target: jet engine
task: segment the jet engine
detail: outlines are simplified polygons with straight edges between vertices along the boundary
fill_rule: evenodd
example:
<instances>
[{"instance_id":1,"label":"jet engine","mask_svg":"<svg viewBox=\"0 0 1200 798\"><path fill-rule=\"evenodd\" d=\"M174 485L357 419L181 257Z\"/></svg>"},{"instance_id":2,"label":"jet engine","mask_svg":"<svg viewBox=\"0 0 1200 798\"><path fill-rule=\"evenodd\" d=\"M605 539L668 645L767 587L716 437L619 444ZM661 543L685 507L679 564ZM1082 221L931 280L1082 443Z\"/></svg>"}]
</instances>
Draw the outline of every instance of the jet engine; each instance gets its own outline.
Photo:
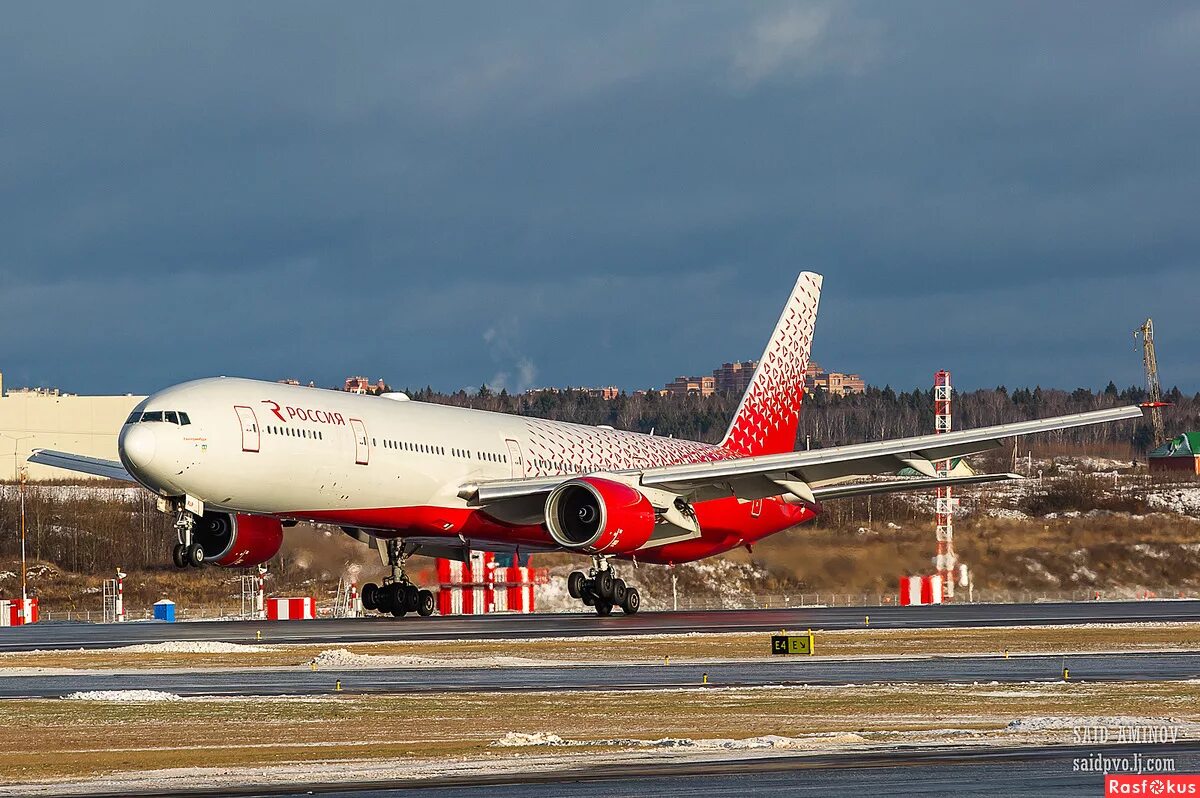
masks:
<instances>
[{"instance_id":1,"label":"jet engine","mask_svg":"<svg viewBox=\"0 0 1200 798\"><path fill-rule=\"evenodd\" d=\"M651 538L656 522L656 513L649 500L637 489L622 483L596 477L582 477L565 482L554 489L548 497L545 506L545 521L552 538L564 548L591 554L628 554L637 551Z\"/></svg>"},{"instance_id":2,"label":"jet engine","mask_svg":"<svg viewBox=\"0 0 1200 798\"><path fill-rule=\"evenodd\" d=\"M275 518L261 516L215 512L205 512L202 518L197 519L193 532L193 541L203 547L205 561L224 567L247 567L261 564L271 559L280 550L283 540L282 522Z\"/></svg>"}]
</instances>

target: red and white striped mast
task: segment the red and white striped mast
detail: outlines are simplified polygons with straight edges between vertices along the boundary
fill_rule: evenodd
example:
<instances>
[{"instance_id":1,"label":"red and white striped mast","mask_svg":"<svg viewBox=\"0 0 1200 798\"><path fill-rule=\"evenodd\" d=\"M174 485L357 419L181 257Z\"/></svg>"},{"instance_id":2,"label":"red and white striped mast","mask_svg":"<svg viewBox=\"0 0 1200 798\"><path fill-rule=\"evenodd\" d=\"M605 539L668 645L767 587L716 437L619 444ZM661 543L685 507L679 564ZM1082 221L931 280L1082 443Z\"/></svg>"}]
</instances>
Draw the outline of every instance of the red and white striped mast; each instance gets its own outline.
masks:
<instances>
[{"instance_id":1,"label":"red and white striped mast","mask_svg":"<svg viewBox=\"0 0 1200 798\"><path fill-rule=\"evenodd\" d=\"M936 488L935 514L937 550L936 569L941 581L944 600L953 599L957 562L953 541L953 511L955 503L949 486ZM941 370L934 375L935 434L949 433L952 428L952 389L950 371ZM948 477L952 464L950 459L937 461L934 465L938 477Z\"/></svg>"}]
</instances>

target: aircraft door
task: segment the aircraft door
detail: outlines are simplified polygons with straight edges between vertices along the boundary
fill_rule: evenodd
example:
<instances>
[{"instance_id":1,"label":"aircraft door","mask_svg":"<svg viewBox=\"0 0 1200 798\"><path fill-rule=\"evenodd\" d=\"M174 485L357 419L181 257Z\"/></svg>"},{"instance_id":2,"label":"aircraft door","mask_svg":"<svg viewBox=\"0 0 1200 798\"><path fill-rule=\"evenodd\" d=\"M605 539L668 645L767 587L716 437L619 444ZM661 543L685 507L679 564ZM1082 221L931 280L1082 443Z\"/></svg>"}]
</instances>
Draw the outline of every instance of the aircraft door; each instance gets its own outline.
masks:
<instances>
[{"instance_id":1,"label":"aircraft door","mask_svg":"<svg viewBox=\"0 0 1200 798\"><path fill-rule=\"evenodd\" d=\"M369 442L363 421L356 419L350 419L349 421L355 440L355 444L356 464L363 465L367 465L369 461Z\"/></svg>"},{"instance_id":2,"label":"aircraft door","mask_svg":"<svg viewBox=\"0 0 1200 798\"><path fill-rule=\"evenodd\" d=\"M521 449L517 441L510 439L506 439L511 470L511 475L514 479L524 477L525 469L524 461Z\"/></svg>"},{"instance_id":3,"label":"aircraft door","mask_svg":"<svg viewBox=\"0 0 1200 798\"><path fill-rule=\"evenodd\" d=\"M258 452L260 448L260 432L254 410L247 406L235 406L235 411L237 415L241 429L242 445L242 452Z\"/></svg>"}]
</instances>

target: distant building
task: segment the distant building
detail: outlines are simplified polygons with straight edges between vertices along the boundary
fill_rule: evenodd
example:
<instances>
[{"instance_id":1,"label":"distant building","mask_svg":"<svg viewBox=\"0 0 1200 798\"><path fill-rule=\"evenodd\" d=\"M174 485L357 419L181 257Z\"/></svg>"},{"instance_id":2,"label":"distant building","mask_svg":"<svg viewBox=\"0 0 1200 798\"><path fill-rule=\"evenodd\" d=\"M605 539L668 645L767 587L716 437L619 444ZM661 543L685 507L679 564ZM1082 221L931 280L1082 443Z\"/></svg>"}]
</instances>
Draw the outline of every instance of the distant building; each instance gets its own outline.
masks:
<instances>
[{"instance_id":1,"label":"distant building","mask_svg":"<svg viewBox=\"0 0 1200 798\"><path fill-rule=\"evenodd\" d=\"M1183 472L1200 475L1200 432L1187 432L1160 446L1151 452L1148 460L1150 472Z\"/></svg>"},{"instance_id":2,"label":"distant building","mask_svg":"<svg viewBox=\"0 0 1200 798\"><path fill-rule=\"evenodd\" d=\"M744 394L748 387L759 361L750 360L748 361L736 361L732 363L725 363L712 373L715 379L715 390L720 393Z\"/></svg>"},{"instance_id":3,"label":"distant building","mask_svg":"<svg viewBox=\"0 0 1200 798\"><path fill-rule=\"evenodd\" d=\"M391 388L385 382L381 377L375 384L372 384L367 377L359 376L349 377L345 380L343 390L350 393L367 394L378 395L378 394L391 392Z\"/></svg>"},{"instance_id":4,"label":"distant building","mask_svg":"<svg viewBox=\"0 0 1200 798\"><path fill-rule=\"evenodd\" d=\"M667 394L674 396L696 396L707 397L716 392L716 378L712 376L703 376L695 377L679 376L673 381L667 384L665 388Z\"/></svg>"},{"instance_id":5,"label":"distant building","mask_svg":"<svg viewBox=\"0 0 1200 798\"><path fill-rule=\"evenodd\" d=\"M0 480L16 480L24 467L30 481L61 479L82 480L92 477L26 462L33 449L42 448L60 450L110 460L118 460L117 437L125 420L144 396L80 396L61 392L57 389L18 388L5 393L0 374Z\"/></svg>"},{"instance_id":6,"label":"distant building","mask_svg":"<svg viewBox=\"0 0 1200 798\"><path fill-rule=\"evenodd\" d=\"M714 370L711 377L679 376L665 387L665 394L678 396L689 395L709 396L713 393L745 394L759 361L749 360L722 364L720 368ZM842 396L865 393L866 383L860 375L837 372L828 372L816 363L810 363L805 374L805 389L810 392L818 388L831 395Z\"/></svg>"},{"instance_id":7,"label":"distant building","mask_svg":"<svg viewBox=\"0 0 1200 798\"><path fill-rule=\"evenodd\" d=\"M559 394L569 391L577 391L608 401L618 398L621 392L620 388L613 386L605 386L603 387L582 387L576 388L570 387L566 388L552 387L533 388L526 390L525 395L530 396L545 393Z\"/></svg>"},{"instance_id":8,"label":"distant building","mask_svg":"<svg viewBox=\"0 0 1200 798\"><path fill-rule=\"evenodd\" d=\"M850 394L861 394L865 392L865 382L860 375L837 372L828 372L815 362L810 362L805 375L805 390L810 392L819 388L830 395L843 396Z\"/></svg>"}]
</instances>

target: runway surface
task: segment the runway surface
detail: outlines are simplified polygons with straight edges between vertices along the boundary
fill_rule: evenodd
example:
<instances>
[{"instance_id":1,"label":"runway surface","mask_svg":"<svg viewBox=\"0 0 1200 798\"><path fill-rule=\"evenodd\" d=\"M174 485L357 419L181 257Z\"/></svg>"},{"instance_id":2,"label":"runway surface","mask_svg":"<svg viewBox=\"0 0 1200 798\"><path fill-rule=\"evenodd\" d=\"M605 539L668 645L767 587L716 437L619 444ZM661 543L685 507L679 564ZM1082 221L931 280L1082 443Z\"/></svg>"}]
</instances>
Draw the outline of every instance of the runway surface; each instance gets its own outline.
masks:
<instances>
[{"instance_id":1,"label":"runway surface","mask_svg":"<svg viewBox=\"0 0 1200 798\"><path fill-rule=\"evenodd\" d=\"M791 629L831 629L864 628L866 615L870 615L870 628L883 629L1052 625L1057 624L1200 621L1200 601L1162 601L1005 604L960 604L925 607L850 607L642 613L628 618L619 614L605 619L590 613L475 616L337 619L308 621L229 621L168 624L148 622L118 624L48 623L0 629L0 652L37 649L96 648L166 641L217 641L251 643L335 643L410 640L481 639L514 639L706 632L740 632Z\"/></svg>"},{"instance_id":2,"label":"runway surface","mask_svg":"<svg viewBox=\"0 0 1200 798\"><path fill-rule=\"evenodd\" d=\"M85 672L66 674L6 675L0 682L0 698L58 697L81 691L150 689L186 696L268 696L331 693L340 679L343 691L352 693L485 692L639 689L666 689L701 686L706 673L709 687L792 685L833 685L895 683L1049 682L1062 680L1062 655L1013 657L989 656L874 659L804 659L728 662L694 665L630 664L526 667L333 669L313 671L306 668L278 669L261 668L187 672ZM1080 655L1065 657L1072 681L1170 681L1200 679L1200 652Z\"/></svg>"},{"instance_id":3,"label":"runway surface","mask_svg":"<svg viewBox=\"0 0 1200 798\"><path fill-rule=\"evenodd\" d=\"M1133 760L1133 754L1170 760L1176 773L1200 773L1200 743L1193 741L1154 746L1075 746L978 749L948 748L715 760L682 760L573 768L550 774L495 774L482 767L478 775L448 779L425 778L419 787L399 782L370 783L354 787L329 784L316 784L270 789L222 787L219 794L244 798L290 798L316 794L332 798L466 798L480 794L480 787L496 798L594 798L599 795L615 798L746 795L774 798L855 794L878 796L934 795L996 796L1103 796L1102 775L1076 770L1076 761L1102 752L1106 758ZM212 796L216 791L170 792L175 796ZM135 793L144 798L157 793Z\"/></svg>"}]
</instances>

